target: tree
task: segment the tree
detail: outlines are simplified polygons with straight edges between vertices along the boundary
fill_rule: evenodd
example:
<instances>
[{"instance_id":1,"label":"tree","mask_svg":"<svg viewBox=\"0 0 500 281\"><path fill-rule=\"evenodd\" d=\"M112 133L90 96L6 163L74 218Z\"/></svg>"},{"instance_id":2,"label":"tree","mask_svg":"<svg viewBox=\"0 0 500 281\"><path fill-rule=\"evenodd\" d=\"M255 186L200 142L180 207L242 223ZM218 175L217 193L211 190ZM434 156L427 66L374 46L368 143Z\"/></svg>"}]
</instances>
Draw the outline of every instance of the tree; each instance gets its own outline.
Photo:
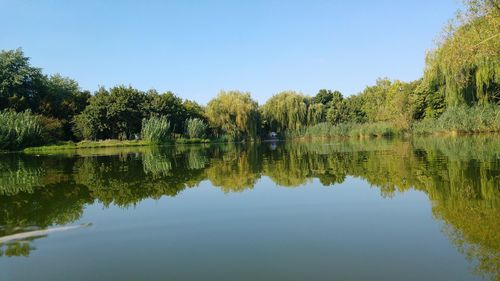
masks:
<instances>
[{"instance_id":1,"label":"tree","mask_svg":"<svg viewBox=\"0 0 500 281\"><path fill-rule=\"evenodd\" d=\"M426 67L423 81L427 94L435 96L443 96L448 106L466 104L471 105L479 103L483 104L488 103L500 104L500 43L498 30L500 30L500 6L497 1L487 0L468 0L464 1L467 10L458 14L456 18L446 27L441 38L434 51L428 53L426 60Z\"/></svg>"},{"instance_id":2,"label":"tree","mask_svg":"<svg viewBox=\"0 0 500 281\"><path fill-rule=\"evenodd\" d=\"M248 92L232 91L221 91L216 98L212 99L207 105L206 112L209 121L231 137L237 139L248 137L254 140L258 135L258 130L260 122L260 119L257 102L253 100Z\"/></svg>"},{"instance_id":3,"label":"tree","mask_svg":"<svg viewBox=\"0 0 500 281\"><path fill-rule=\"evenodd\" d=\"M22 49L19 49L0 52L0 110L10 108L19 111L23 111L27 109L31 109L34 111L39 102L40 93L43 89L46 78L42 73L41 69L33 67L29 64L29 58L24 56Z\"/></svg>"},{"instance_id":4,"label":"tree","mask_svg":"<svg viewBox=\"0 0 500 281\"><path fill-rule=\"evenodd\" d=\"M344 99L347 110L348 114L347 120L351 122L358 123L363 123L367 121L367 117L365 112L363 110L363 99L361 96L357 95L352 95Z\"/></svg>"},{"instance_id":5,"label":"tree","mask_svg":"<svg viewBox=\"0 0 500 281\"><path fill-rule=\"evenodd\" d=\"M183 100L170 91L160 94L155 90L151 90L147 92L147 96L145 106L145 113L149 116L163 116L167 117L170 122L173 133L183 133L185 126L185 121L189 118L189 114L183 104Z\"/></svg>"},{"instance_id":6,"label":"tree","mask_svg":"<svg viewBox=\"0 0 500 281\"><path fill-rule=\"evenodd\" d=\"M334 97L335 96L341 95L342 94L338 91L334 91L323 89L322 89L313 97L312 101L315 103L320 103L324 105L326 105L330 103Z\"/></svg>"},{"instance_id":7,"label":"tree","mask_svg":"<svg viewBox=\"0 0 500 281\"><path fill-rule=\"evenodd\" d=\"M82 113L76 116L73 121L74 125L73 130L75 135L79 138L96 140L97 139L105 139L111 137L111 129L107 113L109 104L111 103L110 94L105 88L101 87L89 100L89 104Z\"/></svg>"},{"instance_id":8,"label":"tree","mask_svg":"<svg viewBox=\"0 0 500 281\"><path fill-rule=\"evenodd\" d=\"M77 135L86 139L104 139L108 138L125 139L132 138L141 131L141 123L144 116L145 118L144 107L146 97L144 93L131 87L117 86L110 89L109 91L102 87L89 99L89 104L82 113L75 118L74 122L75 126L74 130Z\"/></svg>"},{"instance_id":9,"label":"tree","mask_svg":"<svg viewBox=\"0 0 500 281\"><path fill-rule=\"evenodd\" d=\"M384 120L383 116L383 112L381 109L385 106L386 100L387 92L392 82L386 78L380 79L380 78L376 80L376 85L366 87L364 91L360 95L363 100L363 104L362 108L366 115L368 122L375 122Z\"/></svg>"},{"instance_id":10,"label":"tree","mask_svg":"<svg viewBox=\"0 0 500 281\"><path fill-rule=\"evenodd\" d=\"M418 96L414 93L420 81L416 81L408 83L397 80L392 83L392 84L388 90L387 95L386 104L383 110L385 120L390 121L398 128L408 129L417 115L418 105L417 106Z\"/></svg>"},{"instance_id":11,"label":"tree","mask_svg":"<svg viewBox=\"0 0 500 281\"><path fill-rule=\"evenodd\" d=\"M348 111L343 97L341 93L337 91L336 91L330 95L329 108L327 112L327 119L331 124L336 125L340 124L347 120L348 116Z\"/></svg>"},{"instance_id":12,"label":"tree","mask_svg":"<svg viewBox=\"0 0 500 281\"><path fill-rule=\"evenodd\" d=\"M290 131L296 131L306 126L307 126L308 116L308 106L310 102L307 97L299 93L291 91L285 91L271 97L262 107L262 111L263 117L267 122L272 130L280 131L281 132L289 130Z\"/></svg>"}]
</instances>

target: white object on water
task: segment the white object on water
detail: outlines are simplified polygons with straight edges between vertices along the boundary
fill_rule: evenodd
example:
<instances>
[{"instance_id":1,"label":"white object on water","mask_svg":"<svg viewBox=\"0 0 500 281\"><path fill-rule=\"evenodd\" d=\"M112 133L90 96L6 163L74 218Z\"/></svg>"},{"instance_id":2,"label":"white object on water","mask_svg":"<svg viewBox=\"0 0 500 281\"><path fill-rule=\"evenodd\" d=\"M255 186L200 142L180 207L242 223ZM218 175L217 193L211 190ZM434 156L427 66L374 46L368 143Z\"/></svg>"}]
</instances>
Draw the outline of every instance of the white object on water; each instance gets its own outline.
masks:
<instances>
[{"instance_id":1,"label":"white object on water","mask_svg":"<svg viewBox=\"0 0 500 281\"><path fill-rule=\"evenodd\" d=\"M1 237L0 238L0 243L4 243L17 240L23 240L23 239L35 237L48 235L49 233L65 231L85 227L92 226L90 225L92 224L89 223L85 224L70 226L66 226L51 228L48 229L31 231L19 233L14 234Z\"/></svg>"}]
</instances>

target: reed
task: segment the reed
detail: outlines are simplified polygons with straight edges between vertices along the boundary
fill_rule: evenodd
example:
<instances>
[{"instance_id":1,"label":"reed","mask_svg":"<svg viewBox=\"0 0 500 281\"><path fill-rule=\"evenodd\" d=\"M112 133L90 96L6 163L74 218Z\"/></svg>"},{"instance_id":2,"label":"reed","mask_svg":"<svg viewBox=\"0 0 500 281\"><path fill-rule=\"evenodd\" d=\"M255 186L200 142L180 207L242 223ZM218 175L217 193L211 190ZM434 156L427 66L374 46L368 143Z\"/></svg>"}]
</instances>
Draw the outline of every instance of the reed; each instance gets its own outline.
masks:
<instances>
[{"instance_id":1,"label":"reed","mask_svg":"<svg viewBox=\"0 0 500 281\"><path fill-rule=\"evenodd\" d=\"M154 143L163 143L168 141L170 137L170 123L166 117L163 116L159 117L152 117L148 119L143 119L141 133L142 139Z\"/></svg>"},{"instance_id":2,"label":"reed","mask_svg":"<svg viewBox=\"0 0 500 281\"><path fill-rule=\"evenodd\" d=\"M40 124L39 116L34 115L29 111L21 112L7 111L8 110L0 112L0 149L11 150L20 149L29 146L39 145L42 141L42 128Z\"/></svg>"}]
</instances>

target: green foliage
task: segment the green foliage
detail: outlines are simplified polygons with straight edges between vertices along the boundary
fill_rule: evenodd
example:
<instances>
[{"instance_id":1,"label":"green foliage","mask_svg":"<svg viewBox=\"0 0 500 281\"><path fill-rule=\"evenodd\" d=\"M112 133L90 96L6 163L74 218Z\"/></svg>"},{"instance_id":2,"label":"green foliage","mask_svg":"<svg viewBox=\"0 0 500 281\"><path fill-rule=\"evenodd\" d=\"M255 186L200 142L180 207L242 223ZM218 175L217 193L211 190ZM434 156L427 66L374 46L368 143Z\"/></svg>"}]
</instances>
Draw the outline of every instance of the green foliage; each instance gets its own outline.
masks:
<instances>
[{"instance_id":1,"label":"green foliage","mask_svg":"<svg viewBox=\"0 0 500 281\"><path fill-rule=\"evenodd\" d=\"M304 132L297 136L314 137L345 137L349 136L349 131L351 130L352 124L350 123L344 123L336 125L335 126L328 122L323 122L306 128Z\"/></svg>"},{"instance_id":2,"label":"green foliage","mask_svg":"<svg viewBox=\"0 0 500 281\"><path fill-rule=\"evenodd\" d=\"M19 113L12 111L2 111L0 114L0 149L18 149L39 144L42 142L42 128L40 124L40 118L29 111Z\"/></svg>"},{"instance_id":3,"label":"green foliage","mask_svg":"<svg viewBox=\"0 0 500 281\"><path fill-rule=\"evenodd\" d=\"M92 141L84 140L79 142L75 143L71 141L61 142L54 144L42 146L30 147L24 149L23 152L30 154L36 153L37 154L70 154L74 153L78 149L78 154L83 154L87 153L91 154L92 149L85 153L86 149L103 148L119 148L122 152L124 147L137 147L150 146L153 144L149 141L141 140L106 140ZM106 150L106 152L114 152L114 150Z\"/></svg>"},{"instance_id":4,"label":"green foliage","mask_svg":"<svg viewBox=\"0 0 500 281\"><path fill-rule=\"evenodd\" d=\"M299 93L291 91L285 91L271 97L262 107L262 113L263 117L267 122L271 130L280 132L289 131L297 131L307 126L308 116L308 109L310 101L303 95Z\"/></svg>"},{"instance_id":5,"label":"green foliage","mask_svg":"<svg viewBox=\"0 0 500 281\"><path fill-rule=\"evenodd\" d=\"M338 91L333 91L325 89L321 89L312 99L312 102L315 103L320 103L324 105L328 105L335 97L342 96L342 94Z\"/></svg>"},{"instance_id":6,"label":"green foliage","mask_svg":"<svg viewBox=\"0 0 500 281\"><path fill-rule=\"evenodd\" d=\"M191 138L203 138L206 136L206 132L208 127L204 121L197 118L190 118L186 123L186 132L190 139Z\"/></svg>"},{"instance_id":7,"label":"green foliage","mask_svg":"<svg viewBox=\"0 0 500 281\"><path fill-rule=\"evenodd\" d=\"M358 124L354 126L353 125L348 134L352 137L391 137L400 135L404 132L392 123L384 122L376 122L374 123L370 123Z\"/></svg>"},{"instance_id":8,"label":"green foliage","mask_svg":"<svg viewBox=\"0 0 500 281\"><path fill-rule=\"evenodd\" d=\"M51 143L57 142L57 141L65 139L66 134L65 134L63 122L59 119L48 117L41 115L43 116L39 116L39 123L42 128L42 137L44 141L44 142Z\"/></svg>"},{"instance_id":9,"label":"green foliage","mask_svg":"<svg viewBox=\"0 0 500 281\"><path fill-rule=\"evenodd\" d=\"M469 107L463 104L462 106L450 107L437 119L425 119L420 122L414 124L413 131L417 134L427 134L453 132L461 133L484 132L500 132L500 107L493 105L477 106Z\"/></svg>"},{"instance_id":10,"label":"green foliage","mask_svg":"<svg viewBox=\"0 0 500 281\"><path fill-rule=\"evenodd\" d=\"M345 101L345 105L347 109L348 115L347 120L349 120L349 122L358 123L363 123L367 121L367 117L365 112L363 109L363 103L364 105L363 97L359 95L353 95L348 97L343 101Z\"/></svg>"},{"instance_id":11,"label":"green foliage","mask_svg":"<svg viewBox=\"0 0 500 281\"><path fill-rule=\"evenodd\" d=\"M208 143L212 142L212 140L203 138L188 138L190 139L184 138L177 138L179 139L175 139L175 143L180 144L197 144Z\"/></svg>"},{"instance_id":12,"label":"green foliage","mask_svg":"<svg viewBox=\"0 0 500 281\"><path fill-rule=\"evenodd\" d=\"M18 111L22 111L35 108L39 102L39 97L38 93L43 90L45 77L43 75L40 68L36 68L29 65L29 57L25 57L23 52L20 48L15 50L5 51L0 51L0 110L9 108Z\"/></svg>"},{"instance_id":13,"label":"green foliage","mask_svg":"<svg viewBox=\"0 0 500 281\"><path fill-rule=\"evenodd\" d=\"M455 20L446 27L436 49L427 55L424 82L426 86L427 94L433 94L440 93L445 99L448 106L453 106L465 104L471 105L478 103L492 103L499 104L500 98L500 42L499 38L500 22L500 6L497 1L481 0L470 0L466 3L466 11L458 14Z\"/></svg>"},{"instance_id":14,"label":"green foliage","mask_svg":"<svg viewBox=\"0 0 500 281\"><path fill-rule=\"evenodd\" d=\"M170 120L172 132L177 133L184 133L185 121L189 118L193 116L199 117L200 114L198 105L193 102L187 102L184 104L182 99L178 97L171 92L167 92L160 95L155 90L151 90L146 93L147 97L144 106L144 112L145 116L164 116ZM189 109L184 106L185 104Z\"/></svg>"},{"instance_id":15,"label":"green foliage","mask_svg":"<svg viewBox=\"0 0 500 281\"><path fill-rule=\"evenodd\" d=\"M237 91L228 91L230 92L221 91L218 96L209 102L206 109L206 114L209 120L216 128L215 136L219 136L224 133L229 135L231 139L236 140L244 138L256 139L258 136L258 130L260 122L260 116L257 102L251 98L250 93Z\"/></svg>"},{"instance_id":16,"label":"green foliage","mask_svg":"<svg viewBox=\"0 0 500 281\"><path fill-rule=\"evenodd\" d=\"M337 125L333 125L327 122L308 127L303 131L293 134L286 135L289 137L308 137L312 138L319 137L350 137L354 138L377 137L391 137L403 134L404 131L396 128L394 124L385 122L365 123L361 124L357 123L341 123Z\"/></svg>"},{"instance_id":17,"label":"green foliage","mask_svg":"<svg viewBox=\"0 0 500 281\"><path fill-rule=\"evenodd\" d=\"M144 140L149 141L155 143L163 143L167 141L170 137L170 123L167 117L162 116L160 117L151 117L148 119L144 119L142 123L142 128L141 135Z\"/></svg>"},{"instance_id":18,"label":"green foliage","mask_svg":"<svg viewBox=\"0 0 500 281\"><path fill-rule=\"evenodd\" d=\"M349 114L348 112L348 108L341 93L337 91L332 94L329 104L329 108L327 114L327 121L332 124L335 125L348 121Z\"/></svg>"},{"instance_id":19,"label":"green foliage","mask_svg":"<svg viewBox=\"0 0 500 281\"><path fill-rule=\"evenodd\" d=\"M89 92L79 90L78 82L62 76L58 74L48 77L42 73L41 69L32 67L29 62L29 58L25 56L21 49L9 51L0 51L0 110L5 109L11 109L20 112L29 109L34 113L42 115L48 118L53 118L58 119L61 126L62 134L56 136L60 139L68 139L73 138L71 127L71 120L84 109L90 96Z\"/></svg>"}]
</instances>

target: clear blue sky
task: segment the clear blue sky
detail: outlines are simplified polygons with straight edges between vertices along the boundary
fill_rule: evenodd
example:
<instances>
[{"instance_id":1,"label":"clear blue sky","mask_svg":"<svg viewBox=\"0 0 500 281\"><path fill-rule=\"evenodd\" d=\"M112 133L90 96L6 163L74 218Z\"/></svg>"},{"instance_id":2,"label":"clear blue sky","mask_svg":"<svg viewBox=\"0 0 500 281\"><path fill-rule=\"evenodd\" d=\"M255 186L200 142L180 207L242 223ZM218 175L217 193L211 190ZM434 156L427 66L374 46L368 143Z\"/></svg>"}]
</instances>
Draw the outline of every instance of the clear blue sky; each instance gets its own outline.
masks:
<instances>
[{"instance_id":1,"label":"clear blue sky","mask_svg":"<svg viewBox=\"0 0 500 281\"><path fill-rule=\"evenodd\" d=\"M83 89L96 90L99 85L108 87L120 84L130 85L144 90L155 88L161 92L171 90L179 96L205 103L222 89L238 89L250 92L261 104L270 96L282 90L293 89L313 96L320 88L337 89L346 95L355 94L380 77L405 80L420 78L424 65L425 51L433 47L433 41L461 4L455 0L329 1L188 1L124 1L88 0L84 1L0 0L0 50L22 47L34 66L42 67L47 74L59 73L77 80Z\"/></svg>"}]
</instances>

